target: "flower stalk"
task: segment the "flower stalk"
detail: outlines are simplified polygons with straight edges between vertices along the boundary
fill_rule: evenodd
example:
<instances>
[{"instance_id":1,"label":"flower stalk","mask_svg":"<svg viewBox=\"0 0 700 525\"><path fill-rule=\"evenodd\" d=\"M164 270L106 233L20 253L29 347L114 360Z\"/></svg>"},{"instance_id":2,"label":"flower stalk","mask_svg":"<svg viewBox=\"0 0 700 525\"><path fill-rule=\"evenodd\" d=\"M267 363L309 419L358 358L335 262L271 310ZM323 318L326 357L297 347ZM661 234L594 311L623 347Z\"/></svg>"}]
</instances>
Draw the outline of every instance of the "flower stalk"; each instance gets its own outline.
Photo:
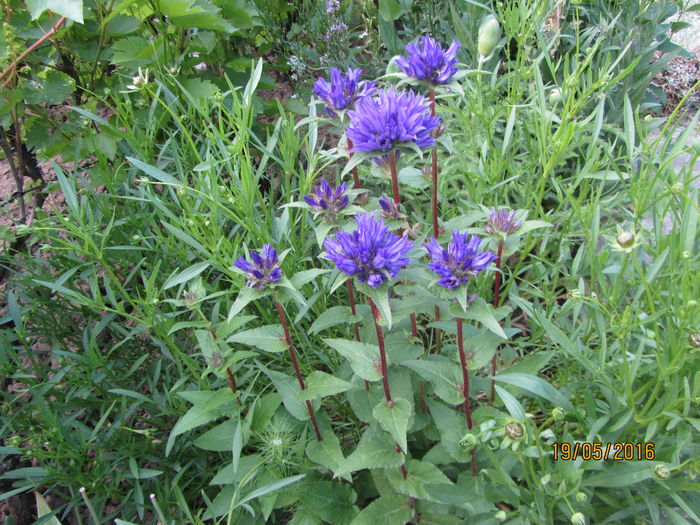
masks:
<instances>
[{"instance_id":1,"label":"flower stalk","mask_svg":"<svg viewBox=\"0 0 700 525\"><path fill-rule=\"evenodd\" d=\"M456 318L457 328L457 334L458 350L463 378L463 392L464 400L463 404L466 423L469 431L473 428L473 424L471 416L471 406L469 390L469 383L468 364L464 348L463 339L462 318ZM471 463L473 476L477 476L477 466L474 448L471 448Z\"/></svg>"},{"instance_id":2,"label":"flower stalk","mask_svg":"<svg viewBox=\"0 0 700 525\"><path fill-rule=\"evenodd\" d=\"M398 206L400 203L400 198L398 181L397 168L397 160L395 151L388 154L387 162L388 162L390 169L392 185L392 190L394 203Z\"/></svg>"},{"instance_id":3,"label":"flower stalk","mask_svg":"<svg viewBox=\"0 0 700 525\"><path fill-rule=\"evenodd\" d=\"M353 181L355 190L362 187L360 182L357 165L352 168ZM353 154L352 149L354 145L351 139L347 137L347 146L349 154L349 158L352 159Z\"/></svg>"},{"instance_id":4,"label":"flower stalk","mask_svg":"<svg viewBox=\"0 0 700 525\"><path fill-rule=\"evenodd\" d=\"M380 374L381 372L385 397L387 405L391 408L393 405L389 384L387 372L387 364L384 340L381 327L378 321L382 319L381 314L373 300L369 298L370 305L375 326L380 355Z\"/></svg>"},{"instance_id":5,"label":"flower stalk","mask_svg":"<svg viewBox=\"0 0 700 525\"><path fill-rule=\"evenodd\" d=\"M500 298L501 272L501 264L503 247L504 243L503 239L499 239L496 257L496 271L494 283L494 301L493 303L495 308L499 308ZM492 358L491 367L492 376L491 382L490 403L493 403L495 396L495 381L493 378L496 374L498 363L498 351L497 349Z\"/></svg>"},{"instance_id":6,"label":"flower stalk","mask_svg":"<svg viewBox=\"0 0 700 525\"><path fill-rule=\"evenodd\" d=\"M279 301L275 301L274 304L278 313L279 318L283 328L285 340L288 346L289 353L301 390L305 390L306 386L301 373L294 348L291 339L285 314L282 306ZM323 440L319 428L310 400L306 400L306 404L318 442Z\"/></svg>"},{"instance_id":7,"label":"flower stalk","mask_svg":"<svg viewBox=\"0 0 700 525\"><path fill-rule=\"evenodd\" d=\"M432 209L433 231L433 236L437 239L439 236L438 213L437 194L438 173L437 158L437 149L435 146L431 151L432 194ZM429 92L430 108L432 117L436 117L435 100L435 91L432 87ZM439 354L441 350L441 332L439 328L435 328L436 353ZM439 322L440 318L440 308L436 305L434 309L435 322Z\"/></svg>"}]
</instances>

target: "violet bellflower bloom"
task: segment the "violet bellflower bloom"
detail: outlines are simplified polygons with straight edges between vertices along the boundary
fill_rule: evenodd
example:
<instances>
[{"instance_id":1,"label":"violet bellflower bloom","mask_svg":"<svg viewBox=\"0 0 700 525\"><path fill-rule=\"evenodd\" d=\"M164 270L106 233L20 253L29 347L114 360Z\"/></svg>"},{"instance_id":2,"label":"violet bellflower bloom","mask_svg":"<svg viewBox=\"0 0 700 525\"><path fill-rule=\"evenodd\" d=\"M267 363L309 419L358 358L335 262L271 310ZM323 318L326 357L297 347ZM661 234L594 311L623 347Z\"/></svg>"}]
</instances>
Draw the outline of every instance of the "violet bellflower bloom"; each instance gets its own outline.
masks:
<instances>
[{"instance_id":1,"label":"violet bellflower bloom","mask_svg":"<svg viewBox=\"0 0 700 525\"><path fill-rule=\"evenodd\" d=\"M370 287L375 288L381 286L384 281L396 277L402 267L406 266L411 260L405 256L412 248L412 244L405 235L400 237L390 232L381 218L377 218L372 214L366 213L355 217L357 224L357 229L351 233L345 232L338 232L334 238L330 237L325 239L324 244L326 251L323 255L334 263L338 269L348 275L356 276L360 282L366 282Z\"/></svg>"},{"instance_id":2,"label":"violet bellflower bloom","mask_svg":"<svg viewBox=\"0 0 700 525\"><path fill-rule=\"evenodd\" d=\"M262 248L261 255L254 251L250 252L251 263L243 257L234 262L234 266L244 271L248 277L247 286L260 290L264 289L270 283L279 281L282 272L278 266L278 255L272 244L265 244Z\"/></svg>"},{"instance_id":3,"label":"violet bellflower bloom","mask_svg":"<svg viewBox=\"0 0 700 525\"><path fill-rule=\"evenodd\" d=\"M446 84L450 81L457 70L456 64L457 60L456 55L461 43L454 40L448 49L444 50L436 40L429 36L423 36L422 38L406 45L405 50L408 56L401 56L397 58L396 63L406 75L434 85Z\"/></svg>"},{"instance_id":4,"label":"violet bellflower bloom","mask_svg":"<svg viewBox=\"0 0 700 525\"><path fill-rule=\"evenodd\" d=\"M313 194L304 196L304 201L318 212L324 213L329 220L334 220L339 212L348 206L349 198L346 192L347 187L346 183L342 183L338 187L334 188L323 179L321 179L321 183L315 190Z\"/></svg>"},{"instance_id":5,"label":"violet bellflower bloom","mask_svg":"<svg viewBox=\"0 0 700 525\"><path fill-rule=\"evenodd\" d=\"M457 231L452 231L452 241L448 243L447 248L443 248L434 237L429 243L423 244L433 261L428 267L442 278L438 281L439 285L449 289L457 288L479 272L485 270L497 256L489 250L483 251L478 250L482 240L474 235L468 237L467 233L462 234Z\"/></svg>"},{"instance_id":6,"label":"violet bellflower bloom","mask_svg":"<svg viewBox=\"0 0 700 525\"><path fill-rule=\"evenodd\" d=\"M415 95L414 91L398 92L393 89L381 90L378 98L366 97L359 100L354 111L349 112L351 124L347 129L347 136L354 144L353 152L370 152L382 156L400 146L412 142L420 148L432 147L436 141L430 134L440 123L439 116L431 117L428 106L423 104L423 97Z\"/></svg>"},{"instance_id":7,"label":"violet bellflower bloom","mask_svg":"<svg viewBox=\"0 0 700 525\"><path fill-rule=\"evenodd\" d=\"M327 13L332 14L336 12L340 9L340 0L326 0L326 9Z\"/></svg>"},{"instance_id":8,"label":"violet bellflower bloom","mask_svg":"<svg viewBox=\"0 0 700 525\"><path fill-rule=\"evenodd\" d=\"M498 210L492 207L490 215L484 228L490 234L502 233L509 234L514 233L521 226L522 222L517 220L515 211Z\"/></svg>"},{"instance_id":9,"label":"violet bellflower bloom","mask_svg":"<svg viewBox=\"0 0 700 525\"><path fill-rule=\"evenodd\" d=\"M337 118L336 111L341 110L350 109L354 106L358 99L371 95L377 90L373 81L360 81L361 68L348 68L345 77L338 68L331 68L330 73L330 82L323 78L318 78L314 84L313 91L318 97L324 101L326 105L324 109L331 118Z\"/></svg>"},{"instance_id":10,"label":"violet bellflower bloom","mask_svg":"<svg viewBox=\"0 0 700 525\"><path fill-rule=\"evenodd\" d=\"M381 214L384 218L400 219L406 217L401 212L400 208L400 204L395 203L392 199L389 199L386 195L382 195L379 199L378 202L382 209Z\"/></svg>"}]
</instances>

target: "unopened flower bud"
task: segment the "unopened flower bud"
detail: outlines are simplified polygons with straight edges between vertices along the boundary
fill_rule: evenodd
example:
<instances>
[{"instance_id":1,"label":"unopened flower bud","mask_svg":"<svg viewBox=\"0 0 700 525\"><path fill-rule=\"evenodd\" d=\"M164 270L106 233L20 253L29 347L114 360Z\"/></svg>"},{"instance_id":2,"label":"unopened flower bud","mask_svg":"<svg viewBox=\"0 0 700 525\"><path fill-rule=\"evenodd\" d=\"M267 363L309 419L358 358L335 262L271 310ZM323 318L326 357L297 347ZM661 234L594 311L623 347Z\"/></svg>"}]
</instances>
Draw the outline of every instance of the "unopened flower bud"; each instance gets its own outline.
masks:
<instances>
[{"instance_id":1,"label":"unopened flower bud","mask_svg":"<svg viewBox=\"0 0 700 525\"><path fill-rule=\"evenodd\" d=\"M495 513L494 517L497 521L502 522L506 520L507 519L507 515L505 511L501 510L499 510L499 511Z\"/></svg>"},{"instance_id":2,"label":"unopened flower bud","mask_svg":"<svg viewBox=\"0 0 700 525\"><path fill-rule=\"evenodd\" d=\"M700 348L700 332L695 332L688 335L688 341L691 347L696 348Z\"/></svg>"},{"instance_id":3,"label":"unopened flower bud","mask_svg":"<svg viewBox=\"0 0 700 525\"><path fill-rule=\"evenodd\" d=\"M487 57L492 53L498 42L500 37L500 26L495 16L490 15L484 19L479 28L478 33L478 52L483 57Z\"/></svg>"},{"instance_id":4,"label":"unopened flower bud","mask_svg":"<svg viewBox=\"0 0 700 525\"><path fill-rule=\"evenodd\" d=\"M565 414L565 412L563 408L559 407L554 407L556 408L552 409L551 416L554 420L560 420L564 418Z\"/></svg>"},{"instance_id":5,"label":"unopened flower bud","mask_svg":"<svg viewBox=\"0 0 700 525\"><path fill-rule=\"evenodd\" d=\"M541 481L542 485L547 485L551 480L551 474L548 473L541 478Z\"/></svg>"},{"instance_id":6,"label":"unopened flower bud","mask_svg":"<svg viewBox=\"0 0 700 525\"><path fill-rule=\"evenodd\" d=\"M654 469L654 476L659 479L663 480L667 480L671 476L671 472L667 466L663 465L657 465Z\"/></svg>"},{"instance_id":7,"label":"unopened flower bud","mask_svg":"<svg viewBox=\"0 0 700 525\"><path fill-rule=\"evenodd\" d=\"M627 248L631 247L634 243L635 237L634 233L628 231L624 231L617 235L616 240L619 246L623 248Z\"/></svg>"},{"instance_id":8,"label":"unopened flower bud","mask_svg":"<svg viewBox=\"0 0 700 525\"><path fill-rule=\"evenodd\" d=\"M505 434L509 439L514 440L522 438L524 435L524 429L522 425L517 422L513 421L505 425Z\"/></svg>"},{"instance_id":9,"label":"unopened flower bud","mask_svg":"<svg viewBox=\"0 0 700 525\"><path fill-rule=\"evenodd\" d=\"M466 433L462 438L459 443L462 448L466 450L470 450L476 446L478 441L476 436L470 433Z\"/></svg>"},{"instance_id":10,"label":"unopened flower bud","mask_svg":"<svg viewBox=\"0 0 700 525\"><path fill-rule=\"evenodd\" d=\"M562 101L561 91L557 88L555 88L550 91L549 96L549 100L550 104L555 105Z\"/></svg>"},{"instance_id":11,"label":"unopened flower bud","mask_svg":"<svg viewBox=\"0 0 700 525\"><path fill-rule=\"evenodd\" d=\"M676 182L671 186L670 190L672 194L676 195L680 195L684 193L685 189L684 185L680 182Z\"/></svg>"},{"instance_id":12,"label":"unopened flower bud","mask_svg":"<svg viewBox=\"0 0 700 525\"><path fill-rule=\"evenodd\" d=\"M567 292L567 298L573 302L575 302L580 301L583 296L583 295L579 289L572 289Z\"/></svg>"},{"instance_id":13,"label":"unopened flower bud","mask_svg":"<svg viewBox=\"0 0 700 525\"><path fill-rule=\"evenodd\" d=\"M588 496L583 492L577 492L575 498L576 496L576 500L580 503L584 503L588 500Z\"/></svg>"},{"instance_id":14,"label":"unopened flower bud","mask_svg":"<svg viewBox=\"0 0 700 525\"><path fill-rule=\"evenodd\" d=\"M652 115L648 114L646 114L643 120L648 123L649 121L650 123L653 119Z\"/></svg>"},{"instance_id":15,"label":"unopened flower bud","mask_svg":"<svg viewBox=\"0 0 700 525\"><path fill-rule=\"evenodd\" d=\"M571 524L574 525L586 525L586 519L585 517L582 513L578 512L572 515L571 520Z\"/></svg>"}]
</instances>

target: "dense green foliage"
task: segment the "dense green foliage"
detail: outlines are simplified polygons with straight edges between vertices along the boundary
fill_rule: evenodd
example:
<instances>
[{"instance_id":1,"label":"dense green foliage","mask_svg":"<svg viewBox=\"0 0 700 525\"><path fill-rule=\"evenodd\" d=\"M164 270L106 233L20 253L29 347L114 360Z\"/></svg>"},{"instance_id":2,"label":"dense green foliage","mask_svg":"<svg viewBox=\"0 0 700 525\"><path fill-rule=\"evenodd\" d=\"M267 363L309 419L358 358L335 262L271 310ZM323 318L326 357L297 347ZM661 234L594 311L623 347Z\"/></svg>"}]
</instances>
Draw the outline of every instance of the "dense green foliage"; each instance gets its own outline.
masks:
<instances>
[{"instance_id":1,"label":"dense green foliage","mask_svg":"<svg viewBox=\"0 0 700 525\"><path fill-rule=\"evenodd\" d=\"M0 129L26 170L32 159L50 160L55 179L36 177L40 192L62 191L66 204L12 230L0 263L8 275L0 324L0 376L3 380L0 461L15 456L26 462L0 477L6 499L35 490L52 497L54 515L62 523L91 519L103 523L385 523L585 523L690 523L700 521L700 416L698 187L690 168L700 155L694 133L699 115L661 117L649 81L679 50L665 37L676 3L639 1L573 2L560 11L549 1L496 2L387 0L342 2L338 12L328 13L324 2L190 0L29 2L9 1L0 39L0 71L66 15L54 38L33 50L2 81ZM438 141L440 217L448 238L451 229L483 234L488 207L509 206L530 222L505 242L500 305L492 308L494 271L470 280L469 291L485 299L465 312L432 288L421 248L382 309L395 409L384 409L376 337L371 309L358 291L357 315L352 316L337 272L318 255L330 229L299 203L320 179L350 180L344 139L311 102L309 80L333 66L362 66L368 79L395 71L389 60L414 38L428 32L442 42L461 40L459 88L437 96L444 132ZM308 390L299 391L272 298L253 295L231 263L266 242L285 253L281 267L289 281L283 304ZM424 243L431 236L429 158L402 153L399 177L406 220L391 222ZM616 461L554 459L554 443L653 444L653 456ZM464 317L475 428L466 432L455 329L456 317ZM366 161L357 165L369 198L353 203L372 211L391 185L384 169ZM497 48L486 60L477 53L478 26L490 12L502 26ZM297 94L285 102L259 96L276 82ZM488 403L492 355L500 360L494 403ZM324 440L317 442L303 402L311 400ZM411 337L410 314L417 314L419 337ZM680 170L672 161L686 152L691 160ZM473 477L470 466L472 447L480 470ZM442 333L442 351L436 354L436 327ZM363 344L352 340L356 322ZM348 214L340 227L354 227ZM668 53L652 63L655 50ZM436 304L444 314L434 322Z\"/></svg>"}]
</instances>

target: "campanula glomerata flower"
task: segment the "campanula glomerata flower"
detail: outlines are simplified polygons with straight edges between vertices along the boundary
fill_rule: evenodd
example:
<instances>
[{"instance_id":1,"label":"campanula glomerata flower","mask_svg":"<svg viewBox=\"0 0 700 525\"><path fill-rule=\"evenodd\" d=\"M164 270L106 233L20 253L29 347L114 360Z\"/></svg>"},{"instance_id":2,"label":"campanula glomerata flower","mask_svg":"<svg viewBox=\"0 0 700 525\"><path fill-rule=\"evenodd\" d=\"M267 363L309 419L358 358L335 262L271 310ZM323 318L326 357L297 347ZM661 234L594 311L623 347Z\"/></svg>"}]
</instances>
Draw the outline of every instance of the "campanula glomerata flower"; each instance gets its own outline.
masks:
<instances>
[{"instance_id":1,"label":"campanula glomerata flower","mask_svg":"<svg viewBox=\"0 0 700 525\"><path fill-rule=\"evenodd\" d=\"M337 118L336 111L349 109L353 108L358 99L371 95L377 90L373 81L360 81L361 68L348 68L345 77L338 68L331 68L330 82L323 78L318 78L314 84L313 91L318 97L324 101L326 105L324 109L331 118Z\"/></svg>"},{"instance_id":2,"label":"campanula glomerata flower","mask_svg":"<svg viewBox=\"0 0 700 525\"><path fill-rule=\"evenodd\" d=\"M457 70L456 64L457 60L456 55L461 43L454 40L448 49L444 50L436 40L429 36L423 36L422 38L406 45L405 50L408 56L401 56L396 59L396 63L406 75L434 85L446 84L450 81Z\"/></svg>"},{"instance_id":3,"label":"campanula glomerata flower","mask_svg":"<svg viewBox=\"0 0 700 525\"><path fill-rule=\"evenodd\" d=\"M351 124L347 129L347 136L354 144L353 153L357 151L375 153L382 155L393 150L397 147L413 142L420 148L432 147L436 141L430 134L440 123L439 117L431 117L429 109L423 102L423 97L415 95L413 91L401 92L392 89L379 91L379 98L365 97L359 100L354 111L349 112Z\"/></svg>"},{"instance_id":4,"label":"campanula glomerata flower","mask_svg":"<svg viewBox=\"0 0 700 525\"><path fill-rule=\"evenodd\" d=\"M401 212L400 205L396 203L385 195L383 195L379 198L378 202L382 209L381 214L384 218L400 219L406 217Z\"/></svg>"},{"instance_id":5,"label":"campanula glomerata flower","mask_svg":"<svg viewBox=\"0 0 700 525\"><path fill-rule=\"evenodd\" d=\"M452 239L445 250L434 237L429 243L423 244L433 260L427 267L443 278L437 282L441 286L451 289L457 288L479 272L485 270L497 256L489 250L483 251L478 250L482 240L474 235L468 237L467 233L462 234L457 231L452 231Z\"/></svg>"},{"instance_id":6,"label":"campanula glomerata flower","mask_svg":"<svg viewBox=\"0 0 700 525\"><path fill-rule=\"evenodd\" d=\"M346 183L342 183L338 187L334 188L323 179L321 179L321 183L315 190L313 194L304 196L304 201L318 212L324 213L329 220L334 220L338 212L346 208L349 202L349 198L346 192L347 187Z\"/></svg>"},{"instance_id":7,"label":"campanula glomerata flower","mask_svg":"<svg viewBox=\"0 0 700 525\"><path fill-rule=\"evenodd\" d=\"M233 265L245 272L248 278L247 283L248 286L260 290L264 289L270 283L279 281L282 272L278 266L278 255L272 244L265 244L261 250L262 254L252 251L250 252L251 262L243 258L238 259Z\"/></svg>"},{"instance_id":8,"label":"campanula glomerata flower","mask_svg":"<svg viewBox=\"0 0 700 525\"><path fill-rule=\"evenodd\" d=\"M338 269L348 275L356 276L360 282L366 282L370 287L375 288L381 286L384 281L396 277L402 267L406 266L411 260L405 256L412 248L412 244L406 236L400 237L390 232L381 218L377 218L372 214L366 213L356 216L357 229L351 233L345 232L338 232L334 238L329 237L323 242L326 251L323 255L334 263Z\"/></svg>"},{"instance_id":9,"label":"campanula glomerata flower","mask_svg":"<svg viewBox=\"0 0 700 525\"><path fill-rule=\"evenodd\" d=\"M516 232L523 222L516 220L516 215L515 211L497 210L496 208L492 208L486 224L484 227L489 234L501 233L510 234Z\"/></svg>"}]
</instances>

